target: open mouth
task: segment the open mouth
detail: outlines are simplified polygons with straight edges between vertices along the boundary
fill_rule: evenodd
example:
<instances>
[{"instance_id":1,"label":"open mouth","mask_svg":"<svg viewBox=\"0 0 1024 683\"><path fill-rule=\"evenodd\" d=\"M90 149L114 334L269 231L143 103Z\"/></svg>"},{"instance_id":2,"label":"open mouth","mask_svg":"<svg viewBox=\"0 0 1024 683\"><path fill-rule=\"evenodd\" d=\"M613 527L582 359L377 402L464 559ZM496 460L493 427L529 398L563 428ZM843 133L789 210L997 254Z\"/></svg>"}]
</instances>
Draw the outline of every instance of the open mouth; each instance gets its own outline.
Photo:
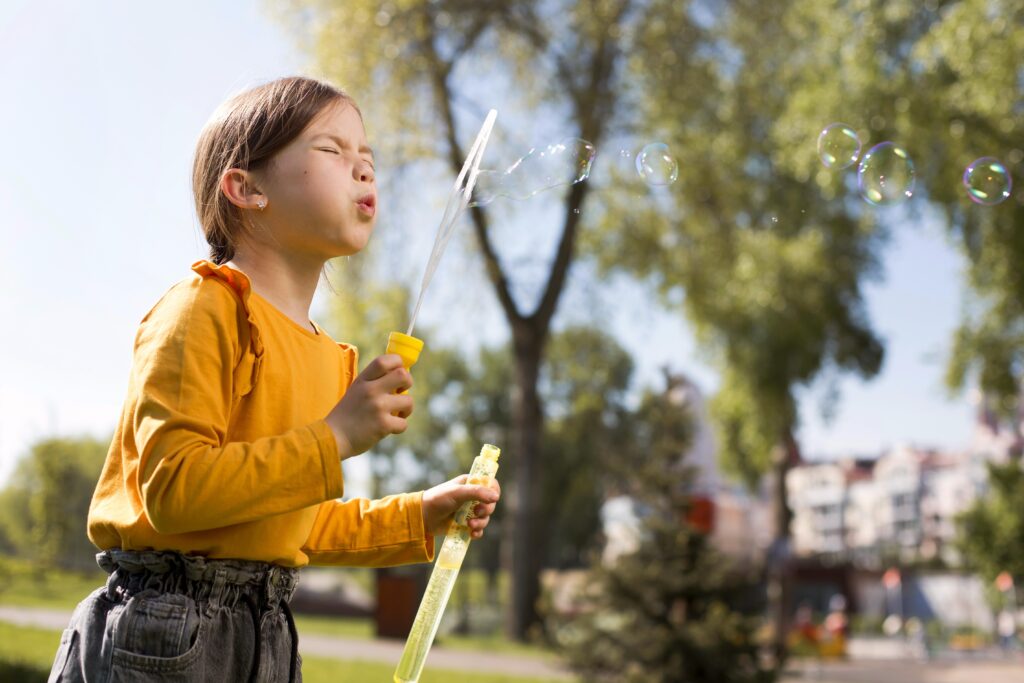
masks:
<instances>
[{"instance_id":1,"label":"open mouth","mask_svg":"<svg viewBox=\"0 0 1024 683\"><path fill-rule=\"evenodd\" d=\"M356 200L357 206L361 212L369 216L373 216L375 213L376 200L374 194L368 194Z\"/></svg>"}]
</instances>

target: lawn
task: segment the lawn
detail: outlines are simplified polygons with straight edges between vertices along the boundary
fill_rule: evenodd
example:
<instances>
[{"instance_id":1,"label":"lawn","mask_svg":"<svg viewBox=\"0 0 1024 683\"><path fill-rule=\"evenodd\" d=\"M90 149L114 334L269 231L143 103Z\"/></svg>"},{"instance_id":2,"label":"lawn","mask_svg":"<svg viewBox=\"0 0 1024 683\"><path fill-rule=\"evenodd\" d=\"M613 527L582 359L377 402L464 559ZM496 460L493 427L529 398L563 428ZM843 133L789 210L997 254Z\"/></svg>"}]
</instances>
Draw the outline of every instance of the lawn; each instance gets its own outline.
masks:
<instances>
[{"instance_id":1,"label":"lawn","mask_svg":"<svg viewBox=\"0 0 1024 683\"><path fill-rule=\"evenodd\" d=\"M59 631L18 627L0 622L0 679L6 683L45 683L60 637ZM304 658L303 678L306 683L334 683L338 681L351 681L362 683L369 681L391 681L394 670L394 665L359 661L346 661L316 657ZM463 672L428 669L421 679L422 683L565 683L554 679L528 678L471 672Z\"/></svg>"},{"instance_id":2,"label":"lawn","mask_svg":"<svg viewBox=\"0 0 1024 683\"><path fill-rule=\"evenodd\" d=\"M107 575L97 567L94 572L83 573L71 572L50 568L39 570L26 560L7 557L0 555L0 604L71 610L94 590L105 584Z\"/></svg>"},{"instance_id":3,"label":"lawn","mask_svg":"<svg viewBox=\"0 0 1024 683\"><path fill-rule=\"evenodd\" d=\"M520 643L506 639L501 633L490 635L466 635L448 634L437 638L436 644L447 649L481 651L544 659L556 659L557 655L549 649L536 645ZM304 615L296 615L295 620L300 636L305 633L360 639L370 639L374 637L374 625L372 619L331 617Z\"/></svg>"}]
</instances>

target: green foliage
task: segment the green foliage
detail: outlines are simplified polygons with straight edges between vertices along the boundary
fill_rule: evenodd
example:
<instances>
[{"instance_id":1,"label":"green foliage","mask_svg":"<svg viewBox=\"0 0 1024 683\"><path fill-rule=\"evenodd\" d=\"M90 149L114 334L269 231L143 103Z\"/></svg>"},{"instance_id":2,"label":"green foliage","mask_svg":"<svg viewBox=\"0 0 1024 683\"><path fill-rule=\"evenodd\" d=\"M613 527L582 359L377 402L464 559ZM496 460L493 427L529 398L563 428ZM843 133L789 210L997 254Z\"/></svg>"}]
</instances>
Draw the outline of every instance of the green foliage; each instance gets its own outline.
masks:
<instances>
[{"instance_id":1,"label":"green foliage","mask_svg":"<svg viewBox=\"0 0 1024 683\"><path fill-rule=\"evenodd\" d=\"M659 193L633 180L630 194L600 193L606 219L585 240L605 270L625 272L649 281L667 305L681 309L696 330L697 339L723 377L722 390L712 403L724 467L751 483L768 468L770 451L797 426L794 390L815 380L823 370L852 371L870 378L881 367L882 345L869 326L862 296L862 283L876 274L885 234L855 202L847 201L848 188L826 173L826 192L807 182L817 162L813 144L817 132L834 114L818 108L813 119L794 120L789 109L806 99L805 88L832 85L818 62L794 57L811 46L833 49L837 42L799 32L791 12L817 12L811 2L765 3L739 1L723 3L717 19L705 27L694 26L686 3L652 2L647 12L664 17L667 27L654 20L628 58L630 78L647 96L639 100L638 130L666 142L681 159L679 180ZM648 198L631 212L622 204L637 206L636 195ZM677 27L690 38L675 41Z\"/></svg>"},{"instance_id":2,"label":"green foliage","mask_svg":"<svg viewBox=\"0 0 1024 683\"><path fill-rule=\"evenodd\" d=\"M74 569L87 569L95 566L94 549L86 534L86 525L89 506L107 451L107 443L90 437L75 438L48 438L35 443L18 465L6 488L0 494L0 537L6 538L9 549L46 565Z\"/></svg>"},{"instance_id":3,"label":"green foliage","mask_svg":"<svg viewBox=\"0 0 1024 683\"><path fill-rule=\"evenodd\" d=\"M966 258L966 277L972 293L948 357L947 382L954 390L976 381L1005 417L1015 412L1024 369L1024 272L1019 266L1024 255L1024 197L1018 181L1015 195L996 207L972 205L960 182L965 166L980 156L996 156L1019 181L1024 168L1021 141L1024 86L1019 73L1020 56L1024 53L1024 6L1015 0L872 1L832 2L791 3L784 14L787 30L799 39L792 46L790 70L805 76L784 86L790 103L778 120L780 140L794 143L781 159L796 172L810 178L815 161L810 154L799 155L814 129L831 120L844 120L854 125L868 145L895 139L907 148L917 167L917 195L930 201L946 217L950 234ZM825 193L832 193L836 176L820 169L813 177Z\"/></svg>"},{"instance_id":4,"label":"green foliage","mask_svg":"<svg viewBox=\"0 0 1024 683\"><path fill-rule=\"evenodd\" d=\"M609 474L634 447L627 436L633 418L625 403L633 371L633 360L614 339L602 331L587 327L573 327L557 333L551 340L542 377L542 392L549 415L543 449L542 466L546 469L540 499L542 532L538 536L547 544L546 555L553 567L582 566L585 552L594 545L600 525L599 512L607 489Z\"/></svg>"},{"instance_id":5,"label":"green foliage","mask_svg":"<svg viewBox=\"0 0 1024 683\"><path fill-rule=\"evenodd\" d=\"M1024 472L1017 461L1004 464L989 464L989 491L985 496L978 499L971 508L962 514L957 520L958 530L957 546L967 566L977 572L989 587L1001 572L1006 571L1013 577L1017 586L1024 582L1024 509L1020 503L1024 498Z\"/></svg>"},{"instance_id":6,"label":"green foliage","mask_svg":"<svg viewBox=\"0 0 1024 683\"><path fill-rule=\"evenodd\" d=\"M616 470L620 483L645 506L639 549L607 565L595 567L581 604L582 613L554 627L574 669L589 681L661 683L735 683L773 680L771 673L760 668L755 632L758 621L738 611L736 603L752 584L713 549L706 535L690 527L686 520L690 502L686 487L691 476L681 455L691 439L692 427L687 411L689 388L685 382L672 377L665 393L646 392L636 416L631 456L620 461Z\"/></svg>"}]
</instances>

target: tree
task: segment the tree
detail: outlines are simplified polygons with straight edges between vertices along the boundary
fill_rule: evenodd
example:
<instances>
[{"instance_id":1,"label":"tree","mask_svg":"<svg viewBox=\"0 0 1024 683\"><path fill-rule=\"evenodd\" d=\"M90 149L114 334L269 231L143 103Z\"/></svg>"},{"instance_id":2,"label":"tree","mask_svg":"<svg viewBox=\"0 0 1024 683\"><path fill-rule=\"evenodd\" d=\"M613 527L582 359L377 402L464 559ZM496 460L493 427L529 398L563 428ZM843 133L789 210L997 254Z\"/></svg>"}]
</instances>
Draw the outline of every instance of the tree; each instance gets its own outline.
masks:
<instances>
[{"instance_id":1,"label":"tree","mask_svg":"<svg viewBox=\"0 0 1024 683\"><path fill-rule=\"evenodd\" d=\"M589 681L664 683L750 683L773 680L772 673L761 666L755 634L759 620L736 609L743 595L750 595L753 583L714 550L707 535L686 523L690 507L688 484L692 477L684 458L693 430L687 399L692 388L684 378L668 376L665 392L646 391L631 423L634 446L612 466L618 481L644 505L639 548L607 565L595 567L580 608L583 613L558 629L573 668Z\"/></svg>"},{"instance_id":2,"label":"tree","mask_svg":"<svg viewBox=\"0 0 1024 683\"><path fill-rule=\"evenodd\" d=\"M618 76L627 23L639 3L623 0L549 3L447 0L403 0L399 2L295 0L284 4L286 17L312 46L321 69L354 92L368 94L361 106L377 137L395 158L439 160L456 173L465 158L465 122L459 120L458 106L471 100L474 86L484 86L489 98L495 95L494 83L504 79L517 96L510 108L530 120L541 107L563 132L601 146L614 124L622 95L630 91ZM537 491L543 489L543 443L544 411L538 384L553 321L573 261L588 184L573 184L557 206L558 239L553 255L545 263L540 296L534 305L525 305L514 293L520 289L492 234L493 212L481 206L469 212L486 273L510 329L514 356L510 457L516 461L515 481L505 498L512 518L512 608L509 614L509 632L520 639L537 620L538 574L544 560L535 536L540 509ZM493 79L481 79L462 73L466 69L494 67L492 55L503 57ZM476 126L482 111L470 104Z\"/></svg>"},{"instance_id":3,"label":"tree","mask_svg":"<svg viewBox=\"0 0 1024 683\"><path fill-rule=\"evenodd\" d=\"M1005 571L1014 579L1014 585L1019 586L1024 580L1024 512L1019 501L1024 500L1024 473L1018 461L1004 464L989 464L989 492L958 517L956 545L968 568L977 571L983 579L986 585L991 586L998 575Z\"/></svg>"},{"instance_id":4,"label":"tree","mask_svg":"<svg viewBox=\"0 0 1024 683\"><path fill-rule=\"evenodd\" d=\"M883 348L868 321L862 297L862 284L876 274L885 232L859 204L846 198L849 190L839 175L824 174L822 191L807 183L816 164L814 136L833 114L821 106L813 123L799 126L785 119L793 97L804 98L817 65L800 58L806 42L824 49L817 36L800 33L791 13L812 3L766 3L742 1L717 3L718 13L702 34L702 51L683 39L667 49L655 36L638 41L629 73L650 96L640 117L654 137L682 155L678 181L633 212L624 224L605 221L592 240L604 268L647 279L665 304L682 310L693 326L699 343L720 372L721 384L711 403L723 466L753 486L765 473L772 472L776 538L769 565L777 663L783 662L788 598L785 563L788 554L790 517L785 490L785 475L800 456L795 434L799 421L796 392L826 371L873 376L881 367ZM662 9L666 27L683 23L691 8L683 5ZM635 195L652 193L634 180Z\"/></svg>"},{"instance_id":5,"label":"tree","mask_svg":"<svg viewBox=\"0 0 1024 683\"><path fill-rule=\"evenodd\" d=\"M27 455L21 459L7 487L0 495L0 525L19 553L47 565L71 569L87 569L95 566L94 549L86 534L86 524L89 506L107 451L108 443L89 437L74 438L46 438L32 445Z\"/></svg>"}]
</instances>

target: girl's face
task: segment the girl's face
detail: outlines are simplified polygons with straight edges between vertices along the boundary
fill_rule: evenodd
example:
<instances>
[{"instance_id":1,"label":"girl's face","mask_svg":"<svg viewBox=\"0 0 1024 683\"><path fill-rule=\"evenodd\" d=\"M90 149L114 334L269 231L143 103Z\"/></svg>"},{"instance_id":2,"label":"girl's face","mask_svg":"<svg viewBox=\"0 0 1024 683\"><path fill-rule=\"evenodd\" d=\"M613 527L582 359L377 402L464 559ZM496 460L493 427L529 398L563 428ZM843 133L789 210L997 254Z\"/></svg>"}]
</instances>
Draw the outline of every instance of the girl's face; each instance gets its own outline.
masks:
<instances>
[{"instance_id":1,"label":"girl's face","mask_svg":"<svg viewBox=\"0 0 1024 683\"><path fill-rule=\"evenodd\" d=\"M302 257L325 259L357 253L365 247L375 225L377 200L372 150L368 147L360 113L348 103L343 101L328 105L306 128L301 134L273 157L265 169L253 174L267 202L266 209L259 213L255 221L270 229L276 247Z\"/></svg>"}]
</instances>

